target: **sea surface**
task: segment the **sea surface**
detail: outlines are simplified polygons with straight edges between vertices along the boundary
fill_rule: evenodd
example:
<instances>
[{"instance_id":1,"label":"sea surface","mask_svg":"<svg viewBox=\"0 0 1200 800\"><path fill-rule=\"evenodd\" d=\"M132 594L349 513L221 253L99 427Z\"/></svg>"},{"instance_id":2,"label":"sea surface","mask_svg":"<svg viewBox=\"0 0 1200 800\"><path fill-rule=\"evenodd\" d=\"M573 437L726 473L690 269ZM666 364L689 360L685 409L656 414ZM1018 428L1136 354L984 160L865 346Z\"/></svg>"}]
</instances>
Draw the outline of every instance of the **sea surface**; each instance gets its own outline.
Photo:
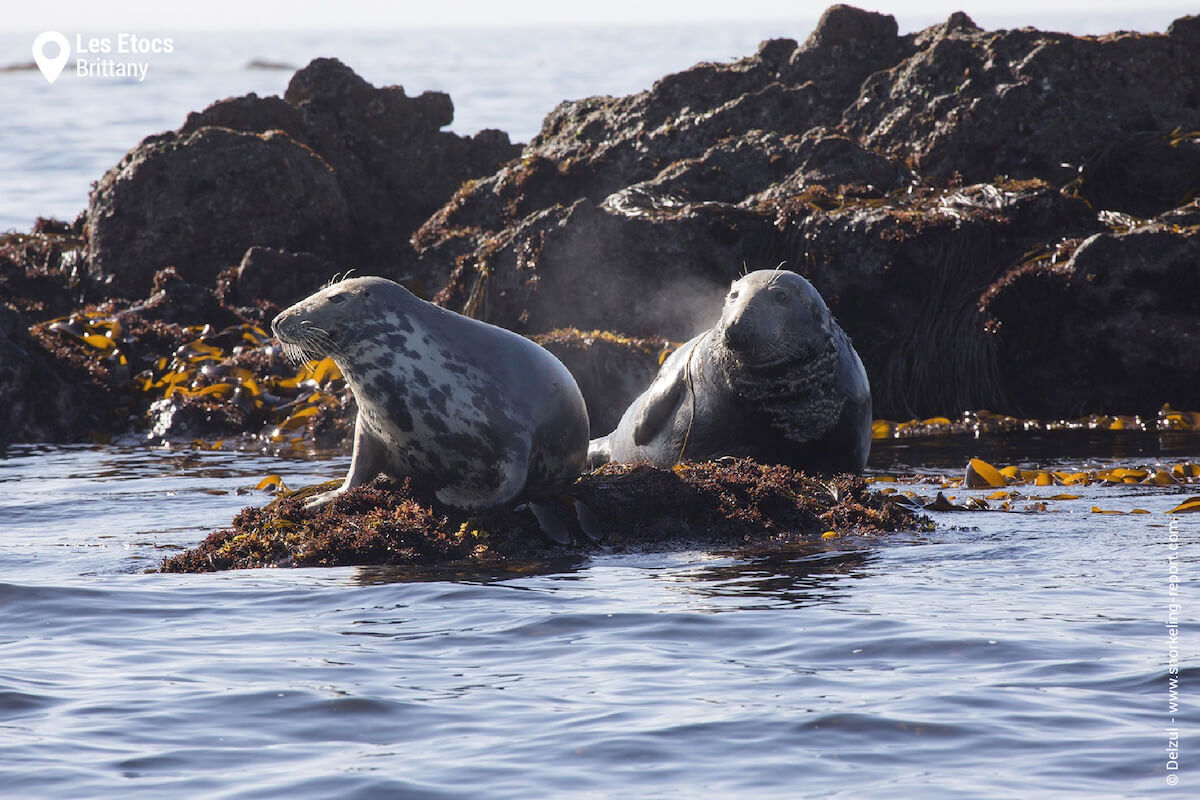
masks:
<instances>
[{"instance_id":1,"label":"sea surface","mask_svg":"<svg viewBox=\"0 0 1200 800\"><path fill-rule=\"evenodd\" d=\"M938 513L935 531L841 540L770 554L688 552L601 556L486 575L354 568L250 571L191 576L156 574L156 564L269 497L248 489L273 472L293 488L343 475L347 456L302 462L261 453L163 448L131 439L109 446L15 446L0 455L0 798L508 798L1193 797L1200 786L1196 586L1200 515L1165 513L1187 495L1134 486L1090 487L1040 513ZM70 219L86 205L88 186L146 134L179 126L187 112L230 94L282 94L291 70L246 69L253 58L301 66L316 55L337 55L374 83L449 91L457 108L454 131L501 128L526 141L561 99L632 92L696 61L744 56L770 35L804 39L814 20L786 23L643 29L537 30L175 35L176 52L152 59L146 82L63 77L51 87L36 71L0 72L0 229L26 230L38 214ZM958 473L973 454L1003 464L1074 467L1200 461L1200 439L1115 434L1067 441L1028 437L879 444L872 471ZM1134 9L1116 18L977 20L988 26L1029 24L1078 32L1163 29L1177 13ZM0 33L0 66L27 61L32 35ZM1169 708L1170 664L1180 667L1177 708ZM1182 749L1171 759L1171 728L1182 729ZM1182 622L1182 636L1172 644L1167 621ZM900 19L905 31L935 20Z\"/></svg>"},{"instance_id":2,"label":"sea surface","mask_svg":"<svg viewBox=\"0 0 1200 800\"><path fill-rule=\"evenodd\" d=\"M15 446L0 463L0 796L19 798L147 798L914 797L929 798L1193 796L1200 782L1195 641L1200 523L1165 513L1184 496L1140 487L1090 488L1042 513L940 513L935 531L843 540L768 554L686 552L593 557L487 575L359 568L255 570L192 576L148 572L165 556L194 544L264 494L244 491L270 472L296 487L339 475L348 460L290 461L255 453L192 451L131 443L98 447ZM987 442L878 447L872 470L956 472L964 453L990 450ZM1022 438L994 448L1024 464L1100 467L1113 459L1045 458L1046 445ZM1165 445L1142 438L1119 461L1169 462L1200 454L1195 438ZM1168 770L1169 728L1186 731L1178 771ZM1173 657L1181 669L1178 708L1169 710L1168 669ZM1173 604L1184 633L1172 646L1167 625ZM1093 504L1111 511L1149 510L1141 515L1093 513Z\"/></svg>"}]
</instances>

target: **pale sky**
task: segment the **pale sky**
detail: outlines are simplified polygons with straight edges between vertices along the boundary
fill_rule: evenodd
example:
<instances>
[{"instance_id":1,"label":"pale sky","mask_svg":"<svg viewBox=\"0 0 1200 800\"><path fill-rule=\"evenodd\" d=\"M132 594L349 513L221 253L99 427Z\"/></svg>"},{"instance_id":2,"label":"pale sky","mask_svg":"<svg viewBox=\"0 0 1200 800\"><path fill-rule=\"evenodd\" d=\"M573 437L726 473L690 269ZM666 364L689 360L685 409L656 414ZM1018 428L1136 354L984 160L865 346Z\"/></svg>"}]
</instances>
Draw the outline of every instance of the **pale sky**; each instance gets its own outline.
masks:
<instances>
[{"instance_id":1,"label":"pale sky","mask_svg":"<svg viewBox=\"0 0 1200 800\"><path fill-rule=\"evenodd\" d=\"M606 0L594 4L568 0L426 0L422 2L389 2L385 0L339 0L330 4L299 0L203 0L199 3L178 3L150 0L105 3L94 0L58 0L52 3L8 3L0 27L10 31L70 30L75 31L122 31L164 34L194 30L349 29L388 29L425 26L632 24L804 19L818 16L830 3L823 0ZM1177 0L1150 0L1141 4L1124 0L1011 0L1002 3L966 0L870 0L857 6L896 15L902 31L912 28L905 20L943 19L955 10L964 10L980 24L990 28L988 22L1049 14L1060 16L1117 12L1133 15L1155 9L1161 19L1197 12L1196 3ZM1165 8L1179 12L1164 17Z\"/></svg>"}]
</instances>

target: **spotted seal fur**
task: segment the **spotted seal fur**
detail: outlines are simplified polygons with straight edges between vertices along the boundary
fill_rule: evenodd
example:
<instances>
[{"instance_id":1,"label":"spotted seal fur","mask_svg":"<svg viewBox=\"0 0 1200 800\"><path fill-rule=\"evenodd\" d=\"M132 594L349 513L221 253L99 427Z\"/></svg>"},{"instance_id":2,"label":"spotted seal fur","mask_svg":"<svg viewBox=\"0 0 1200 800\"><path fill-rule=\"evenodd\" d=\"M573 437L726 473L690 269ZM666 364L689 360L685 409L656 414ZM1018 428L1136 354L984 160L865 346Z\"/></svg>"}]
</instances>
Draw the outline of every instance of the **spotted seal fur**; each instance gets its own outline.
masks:
<instances>
[{"instance_id":1,"label":"spotted seal fur","mask_svg":"<svg viewBox=\"0 0 1200 800\"><path fill-rule=\"evenodd\" d=\"M281 312L271 324L286 352L294 358L331 357L344 374L358 404L352 464L342 487L313 497L308 506L316 507L382 473L409 478L448 505L468 509L491 507L515 500L552 494L572 484L585 465L589 429L587 411L578 386L563 364L542 347L508 330L465 317L422 300L397 283L373 276L338 281Z\"/></svg>"},{"instance_id":2,"label":"spotted seal fur","mask_svg":"<svg viewBox=\"0 0 1200 800\"><path fill-rule=\"evenodd\" d=\"M666 359L654 381L625 411L615 431L590 443L589 462L592 467L610 461L648 461L664 467L682 460L704 460L725 456L748 456L767 463L782 463L814 472L863 471L869 451L872 415L870 388L865 369L848 336L840 329L819 293L804 277L786 270L757 270L732 283L718 324L681 346Z\"/></svg>"}]
</instances>

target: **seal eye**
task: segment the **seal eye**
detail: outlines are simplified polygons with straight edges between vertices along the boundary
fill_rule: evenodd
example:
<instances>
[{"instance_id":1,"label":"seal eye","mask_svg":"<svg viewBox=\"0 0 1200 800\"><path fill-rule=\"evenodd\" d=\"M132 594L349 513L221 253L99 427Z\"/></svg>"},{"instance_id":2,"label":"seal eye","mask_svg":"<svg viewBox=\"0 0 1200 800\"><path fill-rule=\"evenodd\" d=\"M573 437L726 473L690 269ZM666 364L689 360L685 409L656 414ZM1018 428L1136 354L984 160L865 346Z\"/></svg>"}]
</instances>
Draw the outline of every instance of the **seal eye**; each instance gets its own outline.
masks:
<instances>
[{"instance_id":1,"label":"seal eye","mask_svg":"<svg viewBox=\"0 0 1200 800\"><path fill-rule=\"evenodd\" d=\"M335 303L340 303L344 301L345 297L341 294L333 294L328 298L330 302Z\"/></svg>"},{"instance_id":2,"label":"seal eye","mask_svg":"<svg viewBox=\"0 0 1200 800\"><path fill-rule=\"evenodd\" d=\"M736 290L731 290L728 295L728 298L732 300L733 299L737 299L738 295L738 291Z\"/></svg>"},{"instance_id":3,"label":"seal eye","mask_svg":"<svg viewBox=\"0 0 1200 800\"><path fill-rule=\"evenodd\" d=\"M773 293L773 298L778 304L783 305L787 304L788 300L788 296L786 291L782 290L778 290Z\"/></svg>"}]
</instances>

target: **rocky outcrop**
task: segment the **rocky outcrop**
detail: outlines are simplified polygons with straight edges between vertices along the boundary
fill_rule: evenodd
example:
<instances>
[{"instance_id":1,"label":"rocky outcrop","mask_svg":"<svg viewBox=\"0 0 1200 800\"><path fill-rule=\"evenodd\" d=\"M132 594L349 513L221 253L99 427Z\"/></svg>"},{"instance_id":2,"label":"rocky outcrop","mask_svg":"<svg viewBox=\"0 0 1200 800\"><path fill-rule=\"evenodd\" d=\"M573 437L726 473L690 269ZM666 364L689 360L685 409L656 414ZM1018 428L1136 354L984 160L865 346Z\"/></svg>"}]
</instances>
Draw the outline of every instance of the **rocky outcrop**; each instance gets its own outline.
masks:
<instances>
[{"instance_id":1,"label":"rocky outcrop","mask_svg":"<svg viewBox=\"0 0 1200 800\"><path fill-rule=\"evenodd\" d=\"M986 327L997 343L997 359L1014 408L1031 415L1044 415L1064 409L1148 409L1166 402L1178 407L1195 403L1197 388L1196 354L1200 351L1200 200L1142 224L1095 234L1047 257L1040 258L1007 274L983 296L983 310L990 316Z\"/></svg>"},{"instance_id":2,"label":"rocky outcrop","mask_svg":"<svg viewBox=\"0 0 1200 800\"><path fill-rule=\"evenodd\" d=\"M159 268L172 267L189 282L211 286L220 270L238 261L249 246L258 244L300 251L337 252L350 237L350 219L347 203L329 165L319 156L283 132L251 133L210 126L190 132L168 133L146 139L103 177L91 195L88 220L90 266L93 279L107 281L113 294L137 297L146 291Z\"/></svg>"},{"instance_id":3,"label":"rocky outcrop","mask_svg":"<svg viewBox=\"0 0 1200 800\"><path fill-rule=\"evenodd\" d=\"M960 12L945 22L913 37L914 54L866 80L852 104L845 110L841 126L866 146L905 161L925 177L946 178L957 174L967 181L987 181L998 175L1064 181L1113 141L1150 131L1195 130L1200 128L1200 73L1194 68L1200 48L1193 23L1179 22L1167 35L1115 34L1098 37L1080 37L1031 29L985 32Z\"/></svg>"},{"instance_id":4,"label":"rocky outcrop","mask_svg":"<svg viewBox=\"0 0 1200 800\"><path fill-rule=\"evenodd\" d=\"M1077 37L1028 29L985 32L962 13L923 31L901 36L892 17L840 5L831 7L805 42L774 38L734 63L697 65L632 96L571 100L550 111L538 136L522 149L494 130L466 138L443 131L454 110L446 94L372 86L335 59L318 59L296 73L283 97L230 97L189 116L179 130L147 138L97 183L87 215L71 224L43 220L32 234L0 236L0 288L8 304L6 386L29 386L37 373L87 389L56 393L83 408L59 429L22 410L8 434L19 440L80 437L147 418L168 436L256 430L268 440L295 442L303 431L336 442L349 430L344 388L326 368L320 385L279 360L265 327L274 314L349 268L402 280L424 298L537 338L569 365L586 396L595 433L605 433L654 374L663 348L711 326L729 282L749 269L782 264L806 275L821 292L867 364L878 418L939 418L980 410L1025 416L1157 415L1159 407L1200 408L1200 311L1195 302L1200 172L1200 17L1180 18L1164 33Z\"/></svg>"},{"instance_id":5,"label":"rocky outcrop","mask_svg":"<svg viewBox=\"0 0 1200 800\"><path fill-rule=\"evenodd\" d=\"M408 236L468 178L487 174L518 151L503 133L485 130L470 139L439 130L453 120L453 107L447 95L431 91L410 99L401 87L374 88L336 59L318 59L294 75L283 98L249 96L224 100L188 117L179 130L146 138L100 180L90 200L87 220L90 274L107 283L111 293L136 297L146 292L155 271L171 265L189 282L211 287L218 272L239 261L252 245L316 254L343 269L355 267L399 277L412 259Z\"/></svg>"},{"instance_id":6,"label":"rocky outcrop","mask_svg":"<svg viewBox=\"0 0 1200 800\"><path fill-rule=\"evenodd\" d=\"M1014 277L1042 256L1124 224L1124 215L1155 216L1189 201L1200 185L1200 74L1193 67L1200 50L1195 18L1179 19L1167 33L1079 37L1033 30L983 31L961 12L924 31L900 37L892 17L834 5L803 44L784 39L765 42L755 55L729 64L700 64L629 97L583 99L558 106L523 154L491 176L466 185L413 236L421 257L414 271L446 306L534 335L565 325L682 339L711 325L725 286L745 270L784 264L810 277L856 344L871 375L877 416L920 417L984 408L1057 415L1110 411L1153 413L1163 402L1200 406L1200 382L1190 391L1124 359L1107 360L1105 369L1078 369L1071 390L1043 378L1060 373L1055 361L1076 356L1073 348L1031 347L1014 328L1016 294L1033 283ZM1177 304L1166 304L1155 327L1187 333L1199 323ZM1186 260L1152 249L1141 252L1185 285ZM1200 357L1193 335L1180 335L1185 360ZM1158 247L1141 235L1124 247ZM1045 298L1029 298L1030 305L1049 311ZM1120 387L1154 378L1134 393Z\"/></svg>"}]
</instances>

